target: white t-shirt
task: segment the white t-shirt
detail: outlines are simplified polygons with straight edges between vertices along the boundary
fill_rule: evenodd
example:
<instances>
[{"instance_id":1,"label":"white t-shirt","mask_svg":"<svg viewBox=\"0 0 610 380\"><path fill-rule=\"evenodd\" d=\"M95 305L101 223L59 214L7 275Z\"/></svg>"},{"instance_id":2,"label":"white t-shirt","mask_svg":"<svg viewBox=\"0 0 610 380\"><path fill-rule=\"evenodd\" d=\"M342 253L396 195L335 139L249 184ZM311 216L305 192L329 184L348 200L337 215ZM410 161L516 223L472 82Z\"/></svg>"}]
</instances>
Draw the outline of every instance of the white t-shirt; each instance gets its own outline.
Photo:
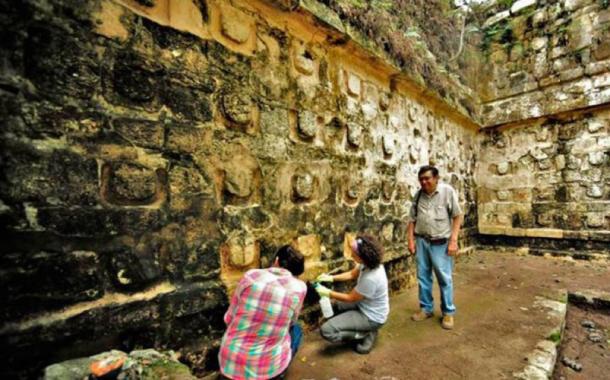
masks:
<instances>
[{"instance_id":1,"label":"white t-shirt","mask_svg":"<svg viewBox=\"0 0 610 380\"><path fill-rule=\"evenodd\" d=\"M382 324L386 322L389 312L388 282L384 266L381 264L376 268L371 270L361 264L359 275L355 289L359 293L364 296L364 299L358 302L358 307L363 314L371 321Z\"/></svg>"}]
</instances>

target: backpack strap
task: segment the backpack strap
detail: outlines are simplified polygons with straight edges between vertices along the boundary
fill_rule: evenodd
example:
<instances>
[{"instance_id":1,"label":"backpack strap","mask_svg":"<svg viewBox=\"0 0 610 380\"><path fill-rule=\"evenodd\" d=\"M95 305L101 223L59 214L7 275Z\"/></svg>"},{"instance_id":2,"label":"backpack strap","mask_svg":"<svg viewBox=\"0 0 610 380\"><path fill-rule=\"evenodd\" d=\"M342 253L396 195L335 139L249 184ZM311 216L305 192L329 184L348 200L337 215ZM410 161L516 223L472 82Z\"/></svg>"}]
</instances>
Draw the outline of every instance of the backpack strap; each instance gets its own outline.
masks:
<instances>
[{"instance_id":1,"label":"backpack strap","mask_svg":"<svg viewBox=\"0 0 610 380\"><path fill-rule=\"evenodd\" d=\"M417 218L418 212L418 206L421 195L421 188L416 195L415 206L415 218Z\"/></svg>"}]
</instances>

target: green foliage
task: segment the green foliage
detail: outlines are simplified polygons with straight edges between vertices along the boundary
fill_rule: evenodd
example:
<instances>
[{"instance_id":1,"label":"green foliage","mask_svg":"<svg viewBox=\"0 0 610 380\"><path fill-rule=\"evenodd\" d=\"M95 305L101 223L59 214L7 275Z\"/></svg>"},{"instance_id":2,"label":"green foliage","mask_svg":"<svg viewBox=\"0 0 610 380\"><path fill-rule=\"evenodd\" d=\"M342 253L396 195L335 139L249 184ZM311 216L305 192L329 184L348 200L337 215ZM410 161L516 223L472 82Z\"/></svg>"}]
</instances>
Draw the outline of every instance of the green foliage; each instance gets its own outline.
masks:
<instances>
[{"instance_id":1,"label":"green foliage","mask_svg":"<svg viewBox=\"0 0 610 380\"><path fill-rule=\"evenodd\" d=\"M421 37L416 27L410 27L404 32L404 36L408 38L419 38Z\"/></svg>"},{"instance_id":2,"label":"green foliage","mask_svg":"<svg viewBox=\"0 0 610 380\"><path fill-rule=\"evenodd\" d=\"M610 5L610 0L600 0L599 3L600 3L600 7L604 9L607 9Z\"/></svg>"},{"instance_id":3,"label":"green foliage","mask_svg":"<svg viewBox=\"0 0 610 380\"><path fill-rule=\"evenodd\" d=\"M512 30L509 24L505 22L499 22L483 30L483 35L481 45L481 50L486 53L489 53L492 42L496 41L507 44L511 44L513 40L513 35Z\"/></svg>"},{"instance_id":4,"label":"green foliage","mask_svg":"<svg viewBox=\"0 0 610 380\"><path fill-rule=\"evenodd\" d=\"M558 344L561 340L561 332L559 331L554 331L546 338L549 340L550 340L556 344Z\"/></svg>"},{"instance_id":5,"label":"green foliage","mask_svg":"<svg viewBox=\"0 0 610 380\"><path fill-rule=\"evenodd\" d=\"M338 3L344 6L352 7L356 8L360 8L360 9L369 7L368 6L368 1L364 0L339 0Z\"/></svg>"},{"instance_id":6,"label":"green foliage","mask_svg":"<svg viewBox=\"0 0 610 380\"><path fill-rule=\"evenodd\" d=\"M513 4L516 0L498 0L497 3L498 6L502 9L509 9Z\"/></svg>"},{"instance_id":7,"label":"green foliage","mask_svg":"<svg viewBox=\"0 0 610 380\"><path fill-rule=\"evenodd\" d=\"M382 9L388 11L392 10L393 5L393 1L391 0L372 0L371 3L371 7L378 9Z\"/></svg>"}]
</instances>

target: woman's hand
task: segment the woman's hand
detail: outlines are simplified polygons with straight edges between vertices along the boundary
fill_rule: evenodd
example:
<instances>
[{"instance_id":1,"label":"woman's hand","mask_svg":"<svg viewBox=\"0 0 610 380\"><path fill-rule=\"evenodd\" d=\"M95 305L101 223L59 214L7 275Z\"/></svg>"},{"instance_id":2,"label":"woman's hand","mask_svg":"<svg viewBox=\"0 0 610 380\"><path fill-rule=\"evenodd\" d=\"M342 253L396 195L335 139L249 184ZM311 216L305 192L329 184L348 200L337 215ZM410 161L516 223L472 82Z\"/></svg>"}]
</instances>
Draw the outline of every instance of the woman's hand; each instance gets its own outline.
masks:
<instances>
[{"instance_id":1,"label":"woman's hand","mask_svg":"<svg viewBox=\"0 0 610 380\"><path fill-rule=\"evenodd\" d=\"M330 297L330 292L332 291L328 288L322 285L316 283L315 288L316 291L320 297Z\"/></svg>"},{"instance_id":2,"label":"woman's hand","mask_svg":"<svg viewBox=\"0 0 610 380\"><path fill-rule=\"evenodd\" d=\"M331 275L324 273L322 274L321 274L316 278L316 282L330 282L332 283L334 281L334 277Z\"/></svg>"}]
</instances>

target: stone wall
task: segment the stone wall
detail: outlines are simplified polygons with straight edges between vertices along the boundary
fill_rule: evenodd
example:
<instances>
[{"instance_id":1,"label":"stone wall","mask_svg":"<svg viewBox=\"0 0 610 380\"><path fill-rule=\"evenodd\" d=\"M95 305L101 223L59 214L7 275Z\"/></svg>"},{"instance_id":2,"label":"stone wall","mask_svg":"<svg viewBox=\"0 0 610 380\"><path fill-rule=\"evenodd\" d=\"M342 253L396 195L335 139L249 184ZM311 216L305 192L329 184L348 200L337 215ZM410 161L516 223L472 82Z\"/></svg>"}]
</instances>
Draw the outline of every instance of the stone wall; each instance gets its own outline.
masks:
<instances>
[{"instance_id":1,"label":"stone wall","mask_svg":"<svg viewBox=\"0 0 610 380\"><path fill-rule=\"evenodd\" d=\"M506 236L509 244L526 244L530 249L541 253L568 254L581 257L600 255L609 256L608 243L610 239L610 110L575 113L562 118L542 119L523 126L515 126L483 131L481 160L477 163L479 228L480 234ZM501 240L488 237L483 239L484 243L498 244Z\"/></svg>"},{"instance_id":2,"label":"stone wall","mask_svg":"<svg viewBox=\"0 0 610 380\"><path fill-rule=\"evenodd\" d=\"M609 255L610 227L610 112L607 107L610 97L610 12L607 2L580 0L550 1L521 1L514 2L505 11L492 6L483 31L487 61L484 72L487 79L482 82L482 119L487 127L481 134L480 160L477 164L479 227L482 244L500 244L523 245L538 253L568 254L576 256Z\"/></svg>"},{"instance_id":3,"label":"stone wall","mask_svg":"<svg viewBox=\"0 0 610 380\"><path fill-rule=\"evenodd\" d=\"M184 360L201 373L215 367L215 348L224 329L221 317L227 305L227 293L246 269L267 266L279 245L292 243L306 254L306 280L327 269L346 265L343 246L347 234L365 230L378 236L386 250L385 264L394 290L413 283L412 259L406 258L405 216L417 187L416 168L431 161L441 168L443 179L456 186L467 215L461 247L467 250L476 231L474 165L477 157L475 124L405 78L396 76L396 70L304 9L281 2L249 1L118 1L32 0L0 3L1 56L0 108L2 116L0 200L3 239L1 284L3 307L0 346L6 362L1 371L8 377L31 375L51 362L114 348L153 347L181 349ZM315 324L315 306L308 306L307 320Z\"/></svg>"},{"instance_id":4,"label":"stone wall","mask_svg":"<svg viewBox=\"0 0 610 380\"><path fill-rule=\"evenodd\" d=\"M556 0L552 1L520 0L511 2L510 9L500 10L499 6L488 8L488 19L484 22L482 33L483 50L487 57L483 64L481 86L479 90L481 98L481 119L484 126L497 125L566 112L577 109L605 104L610 101L610 8L607 2L596 0Z\"/></svg>"}]
</instances>

